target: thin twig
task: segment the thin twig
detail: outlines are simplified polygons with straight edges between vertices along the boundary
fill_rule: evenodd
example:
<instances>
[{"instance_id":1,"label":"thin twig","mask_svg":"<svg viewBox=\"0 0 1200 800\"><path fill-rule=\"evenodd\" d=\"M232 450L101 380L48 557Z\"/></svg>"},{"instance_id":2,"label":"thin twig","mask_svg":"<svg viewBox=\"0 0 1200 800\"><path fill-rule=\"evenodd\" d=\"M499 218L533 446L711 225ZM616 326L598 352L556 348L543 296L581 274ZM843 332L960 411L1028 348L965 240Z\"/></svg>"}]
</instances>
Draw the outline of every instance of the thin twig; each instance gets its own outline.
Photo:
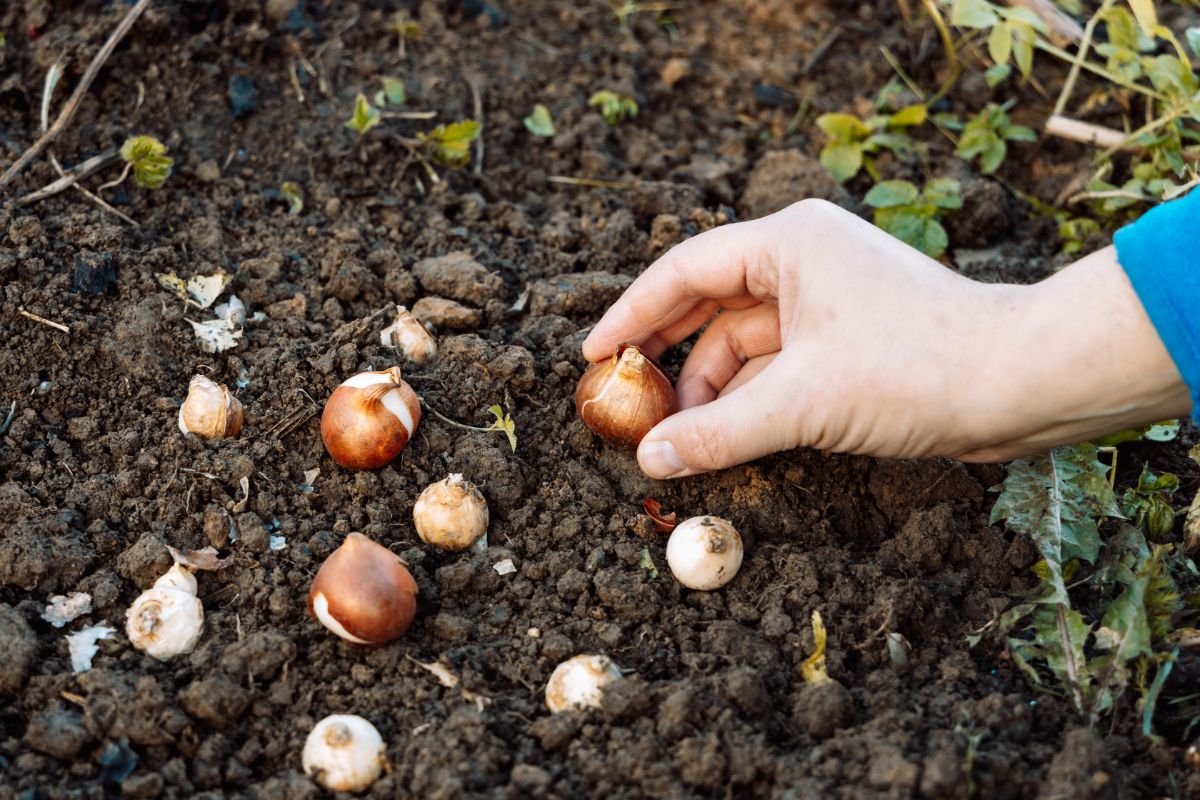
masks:
<instances>
[{"instance_id":1,"label":"thin twig","mask_svg":"<svg viewBox=\"0 0 1200 800\"><path fill-rule=\"evenodd\" d=\"M15 414L16 404L16 400L13 400L4 420L0 425L0 435L4 434L8 431Z\"/></svg>"},{"instance_id":2,"label":"thin twig","mask_svg":"<svg viewBox=\"0 0 1200 800\"><path fill-rule=\"evenodd\" d=\"M1044 23L1051 35L1056 37L1063 42L1080 42L1084 34L1077 21L1059 8L1050 0L1006 0L1009 6L1024 8L1028 10Z\"/></svg>"},{"instance_id":3,"label":"thin twig","mask_svg":"<svg viewBox=\"0 0 1200 800\"><path fill-rule=\"evenodd\" d=\"M484 159L484 126L483 107L481 95L474 77L464 75L464 79L468 85L472 96L475 120L480 126L479 132L475 140L476 157L473 171L476 176L482 175Z\"/></svg>"},{"instance_id":4,"label":"thin twig","mask_svg":"<svg viewBox=\"0 0 1200 800\"><path fill-rule=\"evenodd\" d=\"M1157 91L1124 79L1088 61L1081 62L1081 68L1124 88L1137 92L1160 101L1166 102L1167 98ZM1073 54L1035 37L1034 44L1035 48L1057 57L1066 62L1073 62L1075 58Z\"/></svg>"},{"instance_id":5,"label":"thin twig","mask_svg":"<svg viewBox=\"0 0 1200 800\"><path fill-rule=\"evenodd\" d=\"M117 151L113 150L92 157L77 165L67 174L42 188L29 193L19 198L14 202L18 206L28 205L58 194L72 187L78 182L104 167L117 157Z\"/></svg>"},{"instance_id":6,"label":"thin twig","mask_svg":"<svg viewBox=\"0 0 1200 800\"><path fill-rule=\"evenodd\" d=\"M1101 18L1112 6L1115 0L1104 0L1097 12L1089 19L1083 31L1076 55L1067 78L1063 86L1051 116L1058 116L1062 114L1066 107L1089 51L1096 26Z\"/></svg>"},{"instance_id":7,"label":"thin twig","mask_svg":"<svg viewBox=\"0 0 1200 800\"><path fill-rule=\"evenodd\" d=\"M19 307L17 312L21 315L34 321L48 326L69 334L70 330L68 326L45 318L27 311L23 307Z\"/></svg>"},{"instance_id":8,"label":"thin twig","mask_svg":"<svg viewBox=\"0 0 1200 800\"><path fill-rule=\"evenodd\" d=\"M1122 145L1126 138L1126 134L1122 131L1081 121L1071 118L1055 114L1048 118L1043 127L1044 132L1052 136L1082 143L1094 145L1105 148Z\"/></svg>"},{"instance_id":9,"label":"thin twig","mask_svg":"<svg viewBox=\"0 0 1200 800\"><path fill-rule=\"evenodd\" d=\"M803 76L807 76L812 71L842 34L843 30L840 25L835 25L831 31L824 36L822 40L818 43L801 68L800 73Z\"/></svg>"},{"instance_id":10,"label":"thin twig","mask_svg":"<svg viewBox=\"0 0 1200 800\"><path fill-rule=\"evenodd\" d=\"M437 111L406 111L404 112L381 112L380 117L383 119L395 119L426 120L437 117Z\"/></svg>"},{"instance_id":11,"label":"thin twig","mask_svg":"<svg viewBox=\"0 0 1200 800\"><path fill-rule=\"evenodd\" d=\"M628 182L609 181L605 180L585 178L579 178L568 176L550 176L546 179L551 183L618 190L631 190L637 188L639 184Z\"/></svg>"},{"instance_id":12,"label":"thin twig","mask_svg":"<svg viewBox=\"0 0 1200 800\"><path fill-rule=\"evenodd\" d=\"M150 4L151 0L139 0L129 10L89 65L76 88L51 127L0 176L0 188L6 186L33 160L42 153L51 142L69 125L80 106L85 95L103 66L137 19Z\"/></svg>"}]
</instances>

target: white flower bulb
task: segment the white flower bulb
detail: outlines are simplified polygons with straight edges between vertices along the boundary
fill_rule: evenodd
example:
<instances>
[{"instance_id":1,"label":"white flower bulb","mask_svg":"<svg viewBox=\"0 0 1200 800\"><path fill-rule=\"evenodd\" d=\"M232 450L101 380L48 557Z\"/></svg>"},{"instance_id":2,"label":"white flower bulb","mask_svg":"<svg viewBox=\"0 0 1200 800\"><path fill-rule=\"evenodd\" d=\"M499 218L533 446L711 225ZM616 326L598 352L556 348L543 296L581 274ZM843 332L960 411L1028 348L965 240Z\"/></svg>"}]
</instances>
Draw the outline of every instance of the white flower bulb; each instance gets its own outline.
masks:
<instances>
[{"instance_id":1,"label":"white flower bulb","mask_svg":"<svg viewBox=\"0 0 1200 800\"><path fill-rule=\"evenodd\" d=\"M555 713L574 708L598 708L601 704L604 687L621 678L620 669L605 655L579 655L560 663L551 676L546 689L546 703L551 712Z\"/></svg>"},{"instance_id":2,"label":"white flower bulb","mask_svg":"<svg viewBox=\"0 0 1200 800\"><path fill-rule=\"evenodd\" d=\"M729 521L715 516L707 515L685 520L676 527L670 536L666 549L666 558L671 571L680 583L691 589L710 590L719 588L727 583L737 574L743 560L743 544L740 536Z\"/></svg>"},{"instance_id":3,"label":"white flower bulb","mask_svg":"<svg viewBox=\"0 0 1200 800\"><path fill-rule=\"evenodd\" d=\"M202 633L204 617L203 606L197 595L197 581L190 571L177 563L156 581L154 586L142 593L127 611L127 635L134 646L160 661L193 651Z\"/></svg>"},{"instance_id":4,"label":"white flower bulb","mask_svg":"<svg viewBox=\"0 0 1200 800\"><path fill-rule=\"evenodd\" d=\"M378 731L368 720L356 715L330 715L318 722L308 736L302 754L304 774L312 776L322 786L332 791L356 792L365 789L379 777L383 770L385 745Z\"/></svg>"},{"instance_id":5,"label":"white flower bulb","mask_svg":"<svg viewBox=\"0 0 1200 800\"><path fill-rule=\"evenodd\" d=\"M430 485L421 493L414 506L413 516L417 533L423 541L446 550L459 551L466 549L480 540L486 533L489 521L489 513L486 500L474 484L464 479L461 474L453 473L443 480Z\"/></svg>"}]
</instances>

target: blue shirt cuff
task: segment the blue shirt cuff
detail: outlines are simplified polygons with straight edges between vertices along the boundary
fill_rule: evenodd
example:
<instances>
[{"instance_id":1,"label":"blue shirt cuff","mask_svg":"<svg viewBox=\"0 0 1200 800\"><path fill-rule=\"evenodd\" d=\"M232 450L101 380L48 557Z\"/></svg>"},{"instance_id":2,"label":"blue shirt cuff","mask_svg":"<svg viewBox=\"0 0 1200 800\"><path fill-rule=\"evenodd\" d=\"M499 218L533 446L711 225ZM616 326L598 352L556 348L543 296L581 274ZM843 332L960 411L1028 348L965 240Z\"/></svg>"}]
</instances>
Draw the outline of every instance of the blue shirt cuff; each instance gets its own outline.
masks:
<instances>
[{"instance_id":1,"label":"blue shirt cuff","mask_svg":"<svg viewBox=\"0 0 1200 800\"><path fill-rule=\"evenodd\" d=\"M1118 258L1150 319L1191 392L1194 419L1200 423L1200 189L1187 196L1153 208L1132 224L1120 229L1114 237Z\"/></svg>"}]
</instances>

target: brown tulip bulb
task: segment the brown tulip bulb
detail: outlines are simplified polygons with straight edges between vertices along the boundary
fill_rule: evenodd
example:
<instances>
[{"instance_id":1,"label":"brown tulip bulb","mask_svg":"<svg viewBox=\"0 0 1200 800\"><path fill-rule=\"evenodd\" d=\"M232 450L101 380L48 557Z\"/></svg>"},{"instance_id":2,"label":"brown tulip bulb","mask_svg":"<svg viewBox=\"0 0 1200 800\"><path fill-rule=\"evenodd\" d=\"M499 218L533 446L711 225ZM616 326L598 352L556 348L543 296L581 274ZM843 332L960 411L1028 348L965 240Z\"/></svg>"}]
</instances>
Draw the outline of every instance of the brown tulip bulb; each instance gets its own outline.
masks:
<instances>
[{"instance_id":1,"label":"brown tulip bulb","mask_svg":"<svg viewBox=\"0 0 1200 800\"><path fill-rule=\"evenodd\" d=\"M420 403L413 389L402 380L399 366L384 370L359 373L341 384L327 401L321 420L321 435L327 451L338 464L349 469L367 470L382 467L394 459L408 442L420 421Z\"/></svg>"},{"instance_id":2,"label":"brown tulip bulb","mask_svg":"<svg viewBox=\"0 0 1200 800\"><path fill-rule=\"evenodd\" d=\"M581 378L575 396L577 414L589 428L606 439L618 442L635 449L646 433L663 419L678 410L677 396L670 380L663 368L634 345L627 344L619 347L612 358L590 365Z\"/></svg>"},{"instance_id":3,"label":"brown tulip bulb","mask_svg":"<svg viewBox=\"0 0 1200 800\"><path fill-rule=\"evenodd\" d=\"M178 417L178 427L183 434L192 433L204 439L229 438L237 435L243 423L243 406L225 386L216 383L204 376L198 375L191 378L188 394L181 407Z\"/></svg>"},{"instance_id":4,"label":"brown tulip bulb","mask_svg":"<svg viewBox=\"0 0 1200 800\"><path fill-rule=\"evenodd\" d=\"M341 546L328 557L319 569L310 589L308 601L309 613L342 639L359 644L378 644L398 638L410 625L415 615L418 587L402 559L391 551L359 533L350 533Z\"/></svg>"}]
</instances>

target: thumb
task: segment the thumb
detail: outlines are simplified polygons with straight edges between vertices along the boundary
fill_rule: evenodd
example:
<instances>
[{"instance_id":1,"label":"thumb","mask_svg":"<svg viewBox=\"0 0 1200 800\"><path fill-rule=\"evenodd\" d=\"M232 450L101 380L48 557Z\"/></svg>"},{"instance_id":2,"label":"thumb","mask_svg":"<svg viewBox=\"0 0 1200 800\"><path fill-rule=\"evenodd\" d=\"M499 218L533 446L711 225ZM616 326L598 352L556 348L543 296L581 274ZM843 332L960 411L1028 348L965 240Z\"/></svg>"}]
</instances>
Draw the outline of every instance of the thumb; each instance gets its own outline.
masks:
<instances>
[{"instance_id":1,"label":"thumb","mask_svg":"<svg viewBox=\"0 0 1200 800\"><path fill-rule=\"evenodd\" d=\"M764 455L793 447L797 439L794 403L789 402L784 376L777 361L742 385L710 402L683 410L665 419L647 433L638 448L637 455L640 466L647 475L655 479L678 478L737 465Z\"/></svg>"}]
</instances>

